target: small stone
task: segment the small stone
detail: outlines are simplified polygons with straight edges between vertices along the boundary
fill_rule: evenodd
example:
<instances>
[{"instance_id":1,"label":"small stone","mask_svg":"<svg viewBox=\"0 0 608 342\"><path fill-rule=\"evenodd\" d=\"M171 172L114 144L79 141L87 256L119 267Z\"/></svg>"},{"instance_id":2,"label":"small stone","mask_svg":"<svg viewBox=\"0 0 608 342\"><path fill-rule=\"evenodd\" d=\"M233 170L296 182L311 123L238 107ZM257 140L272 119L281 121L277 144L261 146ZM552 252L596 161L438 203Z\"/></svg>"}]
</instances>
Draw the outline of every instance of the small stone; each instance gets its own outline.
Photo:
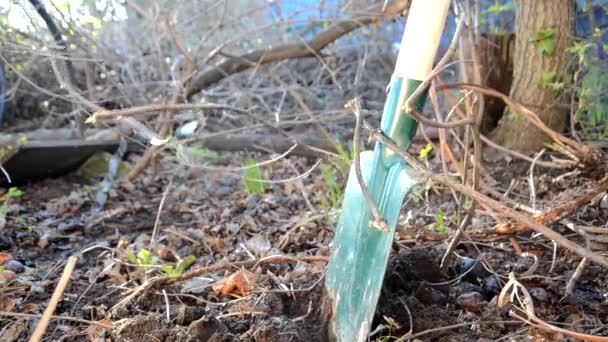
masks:
<instances>
[{"instance_id":1,"label":"small stone","mask_svg":"<svg viewBox=\"0 0 608 342\"><path fill-rule=\"evenodd\" d=\"M51 238L50 234L44 234L37 243L37 246L42 249L45 249L50 243Z\"/></svg>"},{"instance_id":2,"label":"small stone","mask_svg":"<svg viewBox=\"0 0 608 342\"><path fill-rule=\"evenodd\" d=\"M34 293L40 295L44 295L46 292L44 288L34 283L31 288L30 291L32 293Z\"/></svg>"},{"instance_id":3,"label":"small stone","mask_svg":"<svg viewBox=\"0 0 608 342\"><path fill-rule=\"evenodd\" d=\"M246 205L247 209L251 209L255 208L258 204L260 202L261 198L259 195L255 194L248 196L246 200Z\"/></svg>"},{"instance_id":4,"label":"small stone","mask_svg":"<svg viewBox=\"0 0 608 342\"><path fill-rule=\"evenodd\" d=\"M9 260L2 266L6 269L4 270L9 270L14 272L18 274L21 273L23 273L25 270L25 266L20 262L16 260Z\"/></svg>"},{"instance_id":5,"label":"small stone","mask_svg":"<svg viewBox=\"0 0 608 342\"><path fill-rule=\"evenodd\" d=\"M601 200L600 199L599 207L604 210L608 210L608 195L604 195L606 196L603 196Z\"/></svg>"},{"instance_id":6,"label":"small stone","mask_svg":"<svg viewBox=\"0 0 608 342\"><path fill-rule=\"evenodd\" d=\"M217 191L217 187L216 185L212 183L208 183L206 187L206 189L208 192L212 192L212 193Z\"/></svg>"},{"instance_id":7,"label":"small stone","mask_svg":"<svg viewBox=\"0 0 608 342\"><path fill-rule=\"evenodd\" d=\"M448 301L448 296L444 293L433 288L432 290L432 294L431 295L433 304L443 305L447 303Z\"/></svg>"},{"instance_id":8,"label":"small stone","mask_svg":"<svg viewBox=\"0 0 608 342\"><path fill-rule=\"evenodd\" d=\"M272 195L264 198L264 203L268 205L273 208L286 205L288 202L286 198L282 196L278 195Z\"/></svg>"},{"instance_id":9,"label":"small stone","mask_svg":"<svg viewBox=\"0 0 608 342\"><path fill-rule=\"evenodd\" d=\"M242 215L246 217L254 217L257 213L257 212L254 208L253 210L249 209L247 210L245 210Z\"/></svg>"},{"instance_id":10,"label":"small stone","mask_svg":"<svg viewBox=\"0 0 608 342\"><path fill-rule=\"evenodd\" d=\"M240 225L235 223L226 223L226 225L225 226L229 233L230 232L232 234L237 234L240 229Z\"/></svg>"},{"instance_id":11,"label":"small stone","mask_svg":"<svg viewBox=\"0 0 608 342\"><path fill-rule=\"evenodd\" d=\"M225 219L228 218L230 218L232 216L232 212L231 208L227 207L225 208L224 208L221 214L221 217Z\"/></svg>"},{"instance_id":12,"label":"small stone","mask_svg":"<svg viewBox=\"0 0 608 342\"><path fill-rule=\"evenodd\" d=\"M221 186L216 192L216 194L221 195L228 195L234 193L235 191L234 187L230 186Z\"/></svg>"},{"instance_id":13,"label":"small stone","mask_svg":"<svg viewBox=\"0 0 608 342\"><path fill-rule=\"evenodd\" d=\"M458 258L457 261L456 265L458 269L459 272L463 273L468 271L471 267L475 266L476 260L472 258L466 257L461 257L463 258Z\"/></svg>"},{"instance_id":14,"label":"small stone","mask_svg":"<svg viewBox=\"0 0 608 342\"><path fill-rule=\"evenodd\" d=\"M253 237L244 243L246 247L247 247L249 251L260 257L266 255L272 246L270 242L263 234L257 234Z\"/></svg>"},{"instance_id":15,"label":"small stone","mask_svg":"<svg viewBox=\"0 0 608 342\"><path fill-rule=\"evenodd\" d=\"M230 178L225 176L220 176L218 180L221 184L225 186L229 186L233 185L234 181Z\"/></svg>"},{"instance_id":16,"label":"small stone","mask_svg":"<svg viewBox=\"0 0 608 342\"><path fill-rule=\"evenodd\" d=\"M14 243L8 233L3 235L0 235L0 250L7 250L13 247Z\"/></svg>"},{"instance_id":17,"label":"small stone","mask_svg":"<svg viewBox=\"0 0 608 342\"><path fill-rule=\"evenodd\" d=\"M461 309L464 311L476 313L480 313L483 306L484 306L488 303L483 299L483 296L478 292L471 292L460 295L456 300Z\"/></svg>"},{"instance_id":18,"label":"small stone","mask_svg":"<svg viewBox=\"0 0 608 342\"><path fill-rule=\"evenodd\" d=\"M489 299L489 300L495 296L500 292L501 288L494 276L489 276L484 279L482 283L482 288L485 298Z\"/></svg>"},{"instance_id":19,"label":"small stone","mask_svg":"<svg viewBox=\"0 0 608 342\"><path fill-rule=\"evenodd\" d=\"M74 231L84 229L85 225L81 220L77 219L72 219L67 222L61 222L58 226L58 231L63 234L68 234L74 232Z\"/></svg>"},{"instance_id":20,"label":"small stone","mask_svg":"<svg viewBox=\"0 0 608 342\"><path fill-rule=\"evenodd\" d=\"M431 288L428 283L423 281L420 284L416 290L414 294L414 295L418 300L424 304L428 305L432 303L432 292Z\"/></svg>"},{"instance_id":21,"label":"small stone","mask_svg":"<svg viewBox=\"0 0 608 342\"><path fill-rule=\"evenodd\" d=\"M482 289L480 286L473 284L469 282L463 281L452 288L456 297L462 294L470 292L478 292L482 293Z\"/></svg>"},{"instance_id":22,"label":"small stone","mask_svg":"<svg viewBox=\"0 0 608 342\"><path fill-rule=\"evenodd\" d=\"M471 281L485 278L491 274L483 267L482 263L473 258L464 257L462 258L458 258L458 261L456 263L456 269L458 273L462 274L468 272L464 278Z\"/></svg>"},{"instance_id":23,"label":"small stone","mask_svg":"<svg viewBox=\"0 0 608 342\"><path fill-rule=\"evenodd\" d=\"M530 288L528 291L533 298L541 302L545 302L548 298L548 295L545 289L536 287L534 288Z\"/></svg>"}]
</instances>

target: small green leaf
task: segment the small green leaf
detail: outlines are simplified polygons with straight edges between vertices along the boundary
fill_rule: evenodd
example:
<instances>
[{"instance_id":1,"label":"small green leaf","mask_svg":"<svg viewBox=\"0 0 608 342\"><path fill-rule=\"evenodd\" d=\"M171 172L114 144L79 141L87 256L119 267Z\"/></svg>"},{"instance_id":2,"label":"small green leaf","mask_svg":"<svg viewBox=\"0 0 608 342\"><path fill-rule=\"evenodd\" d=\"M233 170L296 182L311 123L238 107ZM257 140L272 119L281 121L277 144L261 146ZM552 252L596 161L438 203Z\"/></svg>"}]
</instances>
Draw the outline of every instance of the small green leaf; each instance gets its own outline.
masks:
<instances>
[{"instance_id":1,"label":"small green leaf","mask_svg":"<svg viewBox=\"0 0 608 342\"><path fill-rule=\"evenodd\" d=\"M162 265L161 266L161 272L165 275L169 277L174 276L175 272L176 274L175 264L170 262Z\"/></svg>"},{"instance_id":2,"label":"small green leaf","mask_svg":"<svg viewBox=\"0 0 608 342\"><path fill-rule=\"evenodd\" d=\"M248 158L243 163L242 180L248 195L256 194L260 196L264 194L266 187L265 183L262 182L263 178L262 171L260 167L255 160L256 159Z\"/></svg>"},{"instance_id":3,"label":"small green leaf","mask_svg":"<svg viewBox=\"0 0 608 342\"><path fill-rule=\"evenodd\" d=\"M178 262L176 269L179 273L180 274L181 274L196 261L196 258L193 256L188 256L188 257Z\"/></svg>"},{"instance_id":4,"label":"small green leaf","mask_svg":"<svg viewBox=\"0 0 608 342\"><path fill-rule=\"evenodd\" d=\"M137 256L137 260L139 265L145 265L143 266L151 265L154 263L153 262L150 251L146 249L143 249L138 252Z\"/></svg>"},{"instance_id":5,"label":"small green leaf","mask_svg":"<svg viewBox=\"0 0 608 342\"><path fill-rule=\"evenodd\" d=\"M10 187L7 196L10 198L14 198L19 197L23 195L23 192L16 187Z\"/></svg>"},{"instance_id":6,"label":"small green leaf","mask_svg":"<svg viewBox=\"0 0 608 342\"><path fill-rule=\"evenodd\" d=\"M442 233L445 233L447 230L445 224L445 217L441 207L435 217L437 225L437 230Z\"/></svg>"},{"instance_id":7,"label":"small green leaf","mask_svg":"<svg viewBox=\"0 0 608 342\"><path fill-rule=\"evenodd\" d=\"M543 74L543 82L545 83L549 83L554 81L556 76L556 72L555 71L551 71Z\"/></svg>"},{"instance_id":8,"label":"small green leaf","mask_svg":"<svg viewBox=\"0 0 608 342\"><path fill-rule=\"evenodd\" d=\"M592 1L585 1L582 11L585 13L586 13L591 9L592 5Z\"/></svg>"},{"instance_id":9,"label":"small green leaf","mask_svg":"<svg viewBox=\"0 0 608 342\"><path fill-rule=\"evenodd\" d=\"M554 33L554 31L551 27L546 29L538 32L533 35L530 39L531 42L538 42L542 41L547 40L553 37Z\"/></svg>"},{"instance_id":10,"label":"small green leaf","mask_svg":"<svg viewBox=\"0 0 608 342\"><path fill-rule=\"evenodd\" d=\"M419 158L421 159L425 159L431 151L432 151L433 147L431 144L427 144L426 146L419 151Z\"/></svg>"},{"instance_id":11,"label":"small green leaf","mask_svg":"<svg viewBox=\"0 0 608 342\"><path fill-rule=\"evenodd\" d=\"M539 43L539 48L538 48L540 53L546 55L552 55L554 51L554 44L553 40L547 39L548 40L544 40Z\"/></svg>"},{"instance_id":12,"label":"small green leaf","mask_svg":"<svg viewBox=\"0 0 608 342\"><path fill-rule=\"evenodd\" d=\"M593 36L596 38L600 38L602 35L602 30L601 32L600 28L596 27L594 30Z\"/></svg>"},{"instance_id":13,"label":"small green leaf","mask_svg":"<svg viewBox=\"0 0 608 342\"><path fill-rule=\"evenodd\" d=\"M126 253L126 258L129 263L133 264L137 264L137 258L133 252L129 250L127 250Z\"/></svg>"}]
</instances>

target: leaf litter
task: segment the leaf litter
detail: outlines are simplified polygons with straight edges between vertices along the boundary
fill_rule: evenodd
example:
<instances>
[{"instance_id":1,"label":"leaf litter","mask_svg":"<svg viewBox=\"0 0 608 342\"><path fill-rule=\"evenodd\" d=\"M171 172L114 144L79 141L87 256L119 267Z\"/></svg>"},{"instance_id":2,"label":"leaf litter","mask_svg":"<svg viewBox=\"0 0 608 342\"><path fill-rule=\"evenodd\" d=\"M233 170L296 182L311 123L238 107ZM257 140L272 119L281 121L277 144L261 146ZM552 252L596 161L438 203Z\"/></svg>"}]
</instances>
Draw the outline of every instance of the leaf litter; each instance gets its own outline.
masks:
<instances>
[{"instance_id":1,"label":"leaf litter","mask_svg":"<svg viewBox=\"0 0 608 342\"><path fill-rule=\"evenodd\" d=\"M296 258L328 256L336 222L327 205L331 200L321 169L301 179L267 184L260 193L249 193L238 172L210 172L184 165L169 154L161 154L155 170L147 169L137 181L110 190L103 211L95 207L96 181L73 174L21 187L23 193L9 212L0 241L0 255L24 265L11 282L0 284L1 312L31 314L30 318L1 316L1 340L26 340L30 329L44 309L68 255L79 255L79 262L55 315L66 319L52 319L49 333L51 340L98 341L107 340L224 341L323 341L326 322L323 310L324 261L301 261ZM515 274L534 302L537 317L580 333L607 334L608 307L605 296L608 277L601 267L589 263L569 295L565 296L566 287L581 259L532 233L504 230L499 234L490 233L495 222L486 216L476 218L469 234L456 251L458 256L444 272L437 267L454 225L455 210L449 191L436 184L427 184L418 197L410 196L400 222L373 328L371 340L381 340L387 336L398 338L411 331L415 339L442 341L491 341L510 334L519 338L556 338L542 329L530 327L508 316L508 312L496 304L510 273ZM571 199L589 189L597 177L564 178L548 172L537 178L537 208L551 208L561 201ZM517 202L530 197L526 164L515 161L487 163L487 182ZM576 210L569 218L572 227L581 230L603 226L608 219L605 201L601 197ZM303 172L316 164L315 160L291 156L265 167L259 177L272 180L294 178L294 169ZM262 161L266 156L258 153L226 152L219 157L227 165L244 165L251 157ZM565 234L571 232L567 222L556 222L553 228ZM596 250L605 251L606 242L596 238ZM181 279L192 272L206 268L211 271ZM160 279L159 285L138 291L142 286ZM158 226L158 237L151 249L153 228ZM279 254L287 258L261 262ZM160 215L158 208L170 183ZM423 151L425 143L413 146L413 150ZM430 150L426 158L436 163ZM437 213L442 212L439 226Z\"/></svg>"}]
</instances>

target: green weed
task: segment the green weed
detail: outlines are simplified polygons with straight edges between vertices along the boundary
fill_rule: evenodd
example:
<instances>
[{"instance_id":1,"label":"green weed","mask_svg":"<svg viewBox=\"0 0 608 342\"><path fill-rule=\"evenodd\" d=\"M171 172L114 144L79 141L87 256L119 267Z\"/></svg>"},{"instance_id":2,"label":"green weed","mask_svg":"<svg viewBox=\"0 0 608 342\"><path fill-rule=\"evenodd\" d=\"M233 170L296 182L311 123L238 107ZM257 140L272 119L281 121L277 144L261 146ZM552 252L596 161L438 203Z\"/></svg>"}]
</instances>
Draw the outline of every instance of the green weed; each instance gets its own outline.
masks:
<instances>
[{"instance_id":1,"label":"green weed","mask_svg":"<svg viewBox=\"0 0 608 342\"><path fill-rule=\"evenodd\" d=\"M419 152L419 158L422 159L426 159L426 158L431 151L432 151L433 147L431 144L426 144L424 148L422 148Z\"/></svg>"},{"instance_id":2,"label":"green weed","mask_svg":"<svg viewBox=\"0 0 608 342\"><path fill-rule=\"evenodd\" d=\"M126 260L130 263L138 267L142 267L145 271L149 270L153 266L159 266L159 259L153 256L149 250L144 248L142 249L136 254L129 250L126 251ZM160 275L166 277L172 277L181 275L185 270L193 264L196 260L195 256L190 256L175 263L169 262L160 265Z\"/></svg>"},{"instance_id":3,"label":"green weed","mask_svg":"<svg viewBox=\"0 0 608 342\"><path fill-rule=\"evenodd\" d=\"M580 134L582 138L593 140L596 139L604 139L608 138L608 96L606 96L608 88L608 74L605 67L604 61L599 58L598 43L599 39L595 33L592 38L580 42L576 42L569 49L570 52L578 57L578 69L574 74L571 91L578 100L578 105L573 119L580 125L581 130ZM608 53L608 44L604 44L602 48Z\"/></svg>"},{"instance_id":4,"label":"green weed","mask_svg":"<svg viewBox=\"0 0 608 342\"><path fill-rule=\"evenodd\" d=\"M23 195L23 192L16 187L11 187L5 195L1 199L2 204L0 206L0 229L1 231L6 223L6 216L8 212L10 204L12 199L17 198Z\"/></svg>"},{"instance_id":5,"label":"green weed","mask_svg":"<svg viewBox=\"0 0 608 342\"><path fill-rule=\"evenodd\" d=\"M181 275L185 270L193 264L196 260L195 256L190 256L175 263L166 263L161 266L161 275L167 277L173 277Z\"/></svg>"},{"instance_id":6,"label":"green weed","mask_svg":"<svg viewBox=\"0 0 608 342\"><path fill-rule=\"evenodd\" d=\"M553 38L555 32L553 28L547 28L543 30L536 33L530 37L529 41L538 44L538 50L541 54L548 55L552 55L554 51L555 45Z\"/></svg>"},{"instance_id":7,"label":"green weed","mask_svg":"<svg viewBox=\"0 0 608 342\"><path fill-rule=\"evenodd\" d=\"M146 269L148 265L149 266L153 265L155 260L154 259L151 253L148 249L141 249L136 255L131 251L129 249L126 253L126 257L128 262L145 268Z\"/></svg>"},{"instance_id":8,"label":"green weed","mask_svg":"<svg viewBox=\"0 0 608 342\"><path fill-rule=\"evenodd\" d=\"M348 176L352 162L354 159L354 153L352 148L347 150L342 144L337 143L336 148L338 156L330 159L320 167L322 179L327 189L327 196L320 196L320 203L327 217L332 225L335 225L336 215L331 215L333 209L337 209L341 204L344 193L345 182L348 178Z\"/></svg>"},{"instance_id":9,"label":"green weed","mask_svg":"<svg viewBox=\"0 0 608 342\"><path fill-rule=\"evenodd\" d=\"M436 223L436 227L438 231L442 233L446 233L447 230L445 224L445 216L441 207L435 217Z\"/></svg>"},{"instance_id":10,"label":"green weed","mask_svg":"<svg viewBox=\"0 0 608 342\"><path fill-rule=\"evenodd\" d=\"M266 189L263 179L262 171L260 167L257 163L255 159L249 158L244 161L242 165L243 169L242 174L242 179L247 195L251 195L256 194L260 196L263 195Z\"/></svg>"}]
</instances>

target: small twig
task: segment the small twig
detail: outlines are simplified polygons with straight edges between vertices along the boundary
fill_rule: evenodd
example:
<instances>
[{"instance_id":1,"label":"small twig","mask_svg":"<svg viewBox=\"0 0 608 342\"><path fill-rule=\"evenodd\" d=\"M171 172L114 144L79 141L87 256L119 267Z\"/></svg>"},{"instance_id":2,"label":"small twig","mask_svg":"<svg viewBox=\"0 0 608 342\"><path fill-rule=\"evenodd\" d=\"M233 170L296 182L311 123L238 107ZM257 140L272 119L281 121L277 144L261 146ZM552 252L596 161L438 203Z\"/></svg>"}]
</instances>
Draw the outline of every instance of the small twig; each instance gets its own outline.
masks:
<instances>
[{"instance_id":1,"label":"small twig","mask_svg":"<svg viewBox=\"0 0 608 342\"><path fill-rule=\"evenodd\" d=\"M355 170L356 177L366 202L367 207L369 207L374 218L374 221L370 223L370 226L385 232L390 232L390 228L389 228L369 191L362 174L360 158L360 140L361 120L360 105L359 100L356 98L347 103L345 107L352 109L355 115L356 121L353 142Z\"/></svg>"},{"instance_id":2,"label":"small twig","mask_svg":"<svg viewBox=\"0 0 608 342\"><path fill-rule=\"evenodd\" d=\"M533 265L527 270L520 275L520 277L527 277L531 276L535 273L538 268L539 264L539 260L537 256L536 255L532 253L525 252L520 255L523 257L532 258L533 260Z\"/></svg>"},{"instance_id":3,"label":"small twig","mask_svg":"<svg viewBox=\"0 0 608 342\"><path fill-rule=\"evenodd\" d=\"M229 313L216 316L217 320L218 319L235 316L246 315L268 315L268 313L267 312L257 311L241 311L237 312L231 312Z\"/></svg>"},{"instance_id":4,"label":"small twig","mask_svg":"<svg viewBox=\"0 0 608 342\"><path fill-rule=\"evenodd\" d=\"M553 248L552 259L550 267L548 272L551 273L552 273L555 267L557 259L557 249L558 247L556 242L554 241L552 241Z\"/></svg>"},{"instance_id":5,"label":"small twig","mask_svg":"<svg viewBox=\"0 0 608 342\"><path fill-rule=\"evenodd\" d=\"M536 201L536 193L534 183L534 168L539 158L543 155L546 150L544 149L543 149L535 156L530 166L529 173L529 178L528 182L529 184L530 194L531 206L535 214L537 212Z\"/></svg>"},{"instance_id":6,"label":"small twig","mask_svg":"<svg viewBox=\"0 0 608 342\"><path fill-rule=\"evenodd\" d=\"M164 297L166 310L166 322L169 323L171 322L170 311L170 304L169 299L167 293L165 289L162 289L162 293Z\"/></svg>"},{"instance_id":7,"label":"small twig","mask_svg":"<svg viewBox=\"0 0 608 342\"><path fill-rule=\"evenodd\" d=\"M401 342L412 339L418 338L422 336L443 331L456 329L469 326L488 324L486 325L497 324L495 325L504 324L521 324L521 321L485 321L479 320L481 321L459 323L441 327L429 329L413 334L407 334L396 340L393 342Z\"/></svg>"},{"instance_id":8,"label":"small twig","mask_svg":"<svg viewBox=\"0 0 608 342\"><path fill-rule=\"evenodd\" d=\"M39 342L46 331L50 320L52 317L57 305L58 304L69 281L78 259L76 256L70 256L68 260L60 279L49 301L40 321L30 339L30 342Z\"/></svg>"},{"instance_id":9,"label":"small twig","mask_svg":"<svg viewBox=\"0 0 608 342\"><path fill-rule=\"evenodd\" d=\"M582 258L575 271L569 280L566 287L565 292L563 299L569 296L573 293L575 287L578 280L583 273L585 269L588 262L588 258Z\"/></svg>"},{"instance_id":10,"label":"small twig","mask_svg":"<svg viewBox=\"0 0 608 342\"><path fill-rule=\"evenodd\" d=\"M110 328L112 323L104 323L93 321L77 318L78 317L60 316L52 315L49 319L59 320L63 320L76 322L86 324L97 326L104 328ZM15 313L17 312L6 312L0 311L0 316L10 317L27 318L42 318L43 315L39 314Z\"/></svg>"},{"instance_id":11,"label":"small twig","mask_svg":"<svg viewBox=\"0 0 608 342\"><path fill-rule=\"evenodd\" d=\"M152 251L156 248L156 246L158 230L160 223L160 218L166 198L172 185L173 181L173 179L171 179L164 192L161 198L157 212L152 233L151 239L149 247L149 250Z\"/></svg>"},{"instance_id":12,"label":"small twig","mask_svg":"<svg viewBox=\"0 0 608 342\"><path fill-rule=\"evenodd\" d=\"M408 315L409 323L409 329L406 335L411 335L413 332L413 316L406 302L400 297L399 296L399 300L405 308Z\"/></svg>"},{"instance_id":13,"label":"small twig","mask_svg":"<svg viewBox=\"0 0 608 342\"><path fill-rule=\"evenodd\" d=\"M140 115L150 115L157 112L166 111L200 110L213 109L223 109L235 112L241 114L247 114L245 110L235 107L226 105L209 103L197 104L157 104L138 106L124 109L110 110L98 110L89 117L86 122L89 123L121 117Z\"/></svg>"}]
</instances>

